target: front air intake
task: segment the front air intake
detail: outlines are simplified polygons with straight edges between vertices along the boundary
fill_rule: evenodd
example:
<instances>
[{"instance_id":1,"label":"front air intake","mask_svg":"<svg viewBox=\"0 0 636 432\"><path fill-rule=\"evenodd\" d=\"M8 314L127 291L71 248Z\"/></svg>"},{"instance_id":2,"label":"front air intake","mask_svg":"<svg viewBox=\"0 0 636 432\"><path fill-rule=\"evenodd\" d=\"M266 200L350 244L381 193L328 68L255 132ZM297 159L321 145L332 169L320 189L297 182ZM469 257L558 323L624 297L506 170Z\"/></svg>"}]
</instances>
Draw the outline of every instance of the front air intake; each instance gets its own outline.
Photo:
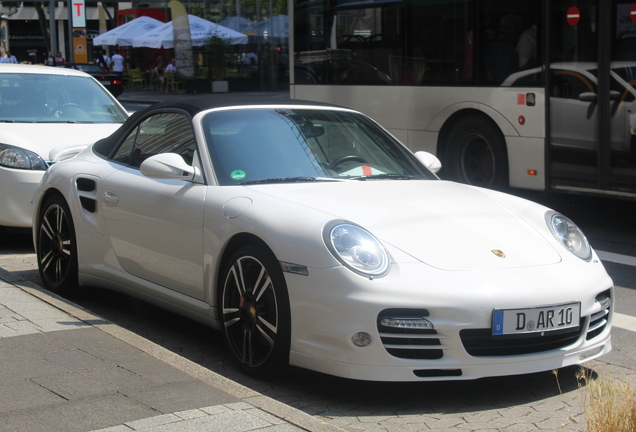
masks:
<instances>
[{"instance_id":1,"label":"front air intake","mask_svg":"<svg viewBox=\"0 0 636 432\"><path fill-rule=\"evenodd\" d=\"M586 337L586 341L592 339L602 333L606 329L609 319L612 304L611 291L608 289L596 297L595 301L601 305L601 310L591 316Z\"/></svg>"},{"instance_id":2,"label":"front air intake","mask_svg":"<svg viewBox=\"0 0 636 432\"><path fill-rule=\"evenodd\" d=\"M397 358L410 359L435 360L443 357L443 352L437 331L433 329L429 321L425 319L430 313L424 309L388 309L383 311L378 315L377 324L379 334L384 347L388 353Z\"/></svg>"}]
</instances>

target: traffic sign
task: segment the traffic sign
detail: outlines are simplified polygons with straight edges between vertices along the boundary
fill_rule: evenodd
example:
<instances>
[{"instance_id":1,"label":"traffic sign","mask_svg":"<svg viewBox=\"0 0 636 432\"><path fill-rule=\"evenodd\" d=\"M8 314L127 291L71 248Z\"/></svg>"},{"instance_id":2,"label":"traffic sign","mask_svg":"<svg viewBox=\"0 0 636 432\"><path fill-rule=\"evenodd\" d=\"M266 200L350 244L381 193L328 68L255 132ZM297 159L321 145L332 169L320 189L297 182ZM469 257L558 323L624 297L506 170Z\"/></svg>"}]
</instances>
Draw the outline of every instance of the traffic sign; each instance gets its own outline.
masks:
<instances>
[{"instance_id":1,"label":"traffic sign","mask_svg":"<svg viewBox=\"0 0 636 432\"><path fill-rule=\"evenodd\" d=\"M581 15L580 14L580 10L576 7L570 7L567 12L566 17L568 24L572 26L576 25L579 23Z\"/></svg>"}]
</instances>

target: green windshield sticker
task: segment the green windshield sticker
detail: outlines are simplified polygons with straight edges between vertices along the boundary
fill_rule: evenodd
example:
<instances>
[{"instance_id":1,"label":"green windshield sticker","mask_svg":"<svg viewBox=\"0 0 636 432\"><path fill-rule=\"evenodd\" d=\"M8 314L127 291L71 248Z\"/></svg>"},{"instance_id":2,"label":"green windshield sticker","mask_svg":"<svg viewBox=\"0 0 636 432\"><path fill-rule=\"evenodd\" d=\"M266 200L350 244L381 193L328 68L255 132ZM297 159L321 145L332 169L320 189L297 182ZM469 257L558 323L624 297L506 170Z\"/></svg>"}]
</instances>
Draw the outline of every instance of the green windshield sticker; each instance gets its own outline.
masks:
<instances>
[{"instance_id":1,"label":"green windshield sticker","mask_svg":"<svg viewBox=\"0 0 636 432\"><path fill-rule=\"evenodd\" d=\"M241 180L245 178L246 177L246 173L244 171L240 170L235 170L230 175L233 180Z\"/></svg>"}]
</instances>

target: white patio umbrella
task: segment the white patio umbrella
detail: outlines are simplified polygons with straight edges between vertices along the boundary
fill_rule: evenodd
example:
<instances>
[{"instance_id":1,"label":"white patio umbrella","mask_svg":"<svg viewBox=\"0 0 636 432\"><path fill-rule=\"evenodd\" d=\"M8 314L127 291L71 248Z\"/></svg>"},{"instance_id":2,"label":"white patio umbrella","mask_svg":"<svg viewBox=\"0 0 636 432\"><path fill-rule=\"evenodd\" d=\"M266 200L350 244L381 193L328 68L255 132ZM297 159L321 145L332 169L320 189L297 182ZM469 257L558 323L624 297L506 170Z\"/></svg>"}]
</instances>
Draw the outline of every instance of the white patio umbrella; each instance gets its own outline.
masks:
<instances>
[{"instance_id":1,"label":"white patio umbrella","mask_svg":"<svg viewBox=\"0 0 636 432\"><path fill-rule=\"evenodd\" d=\"M232 16L221 21L220 24L225 27L239 32L243 32L256 31L256 23L244 17Z\"/></svg>"},{"instance_id":2,"label":"white patio umbrella","mask_svg":"<svg viewBox=\"0 0 636 432\"><path fill-rule=\"evenodd\" d=\"M230 44L243 44L248 42L248 36L220 25L193 15L188 15L192 45L197 46L205 45L211 36L215 35L228 40ZM133 39L132 43L132 47L163 48L167 49L175 47L175 42L173 36L172 22L164 24L149 32L143 34Z\"/></svg>"},{"instance_id":3,"label":"white patio umbrella","mask_svg":"<svg viewBox=\"0 0 636 432\"><path fill-rule=\"evenodd\" d=\"M137 36L149 32L159 26L165 24L161 21L147 16L141 16L117 27L94 38L93 41L94 46L103 45L111 45L132 46L132 39Z\"/></svg>"}]
</instances>

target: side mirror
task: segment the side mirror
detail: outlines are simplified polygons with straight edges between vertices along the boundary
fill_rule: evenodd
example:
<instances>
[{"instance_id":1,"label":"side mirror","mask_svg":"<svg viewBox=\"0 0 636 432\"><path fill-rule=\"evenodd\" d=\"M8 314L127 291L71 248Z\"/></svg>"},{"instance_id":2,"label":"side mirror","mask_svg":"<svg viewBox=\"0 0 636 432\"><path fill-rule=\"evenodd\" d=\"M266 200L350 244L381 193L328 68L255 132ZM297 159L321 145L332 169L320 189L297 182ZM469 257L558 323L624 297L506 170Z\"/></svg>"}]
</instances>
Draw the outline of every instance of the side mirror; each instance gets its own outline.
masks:
<instances>
[{"instance_id":1,"label":"side mirror","mask_svg":"<svg viewBox=\"0 0 636 432\"><path fill-rule=\"evenodd\" d=\"M596 102L598 98L597 94L596 94L592 92L586 92L579 94L578 100L585 102Z\"/></svg>"},{"instance_id":2,"label":"side mirror","mask_svg":"<svg viewBox=\"0 0 636 432\"><path fill-rule=\"evenodd\" d=\"M428 168L431 172L436 173L440 170L442 166L440 161L437 157L430 153L423 151L419 151L414 154L420 162L424 164L426 168Z\"/></svg>"},{"instance_id":3,"label":"side mirror","mask_svg":"<svg viewBox=\"0 0 636 432\"><path fill-rule=\"evenodd\" d=\"M173 153L161 153L153 156L143 161L140 167L141 173L150 178L163 179L170 179L193 180L197 172L196 168L187 164L180 155Z\"/></svg>"}]
</instances>

